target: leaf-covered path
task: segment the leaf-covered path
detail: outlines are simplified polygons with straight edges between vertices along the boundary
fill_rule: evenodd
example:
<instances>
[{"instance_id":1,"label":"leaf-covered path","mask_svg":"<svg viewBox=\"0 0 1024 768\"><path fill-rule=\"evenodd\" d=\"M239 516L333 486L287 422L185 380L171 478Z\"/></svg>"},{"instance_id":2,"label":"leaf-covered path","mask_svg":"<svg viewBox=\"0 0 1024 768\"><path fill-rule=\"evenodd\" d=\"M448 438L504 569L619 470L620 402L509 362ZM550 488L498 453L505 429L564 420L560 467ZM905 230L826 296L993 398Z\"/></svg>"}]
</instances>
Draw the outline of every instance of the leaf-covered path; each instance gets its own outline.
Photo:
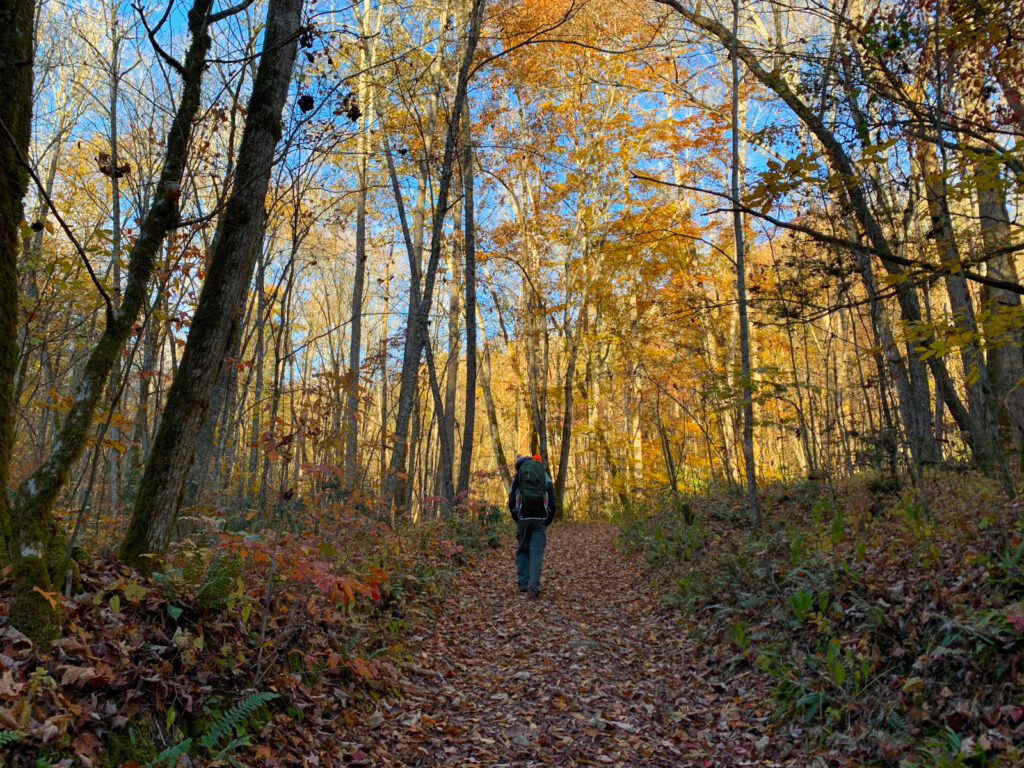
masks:
<instances>
[{"instance_id":1,"label":"leaf-covered path","mask_svg":"<svg viewBox=\"0 0 1024 768\"><path fill-rule=\"evenodd\" d=\"M475 564L457 585L435 621L423 623L413 640L415 661L404 674L401 697L382 701L361 734L355 761L375 766L695 766L782 765L793 761L792 745L780 744L778 735L768 739L764 696L749 689L752 679L745 674L714 673L695 653L679 621L661 610L635 559L614 549L615 526L602 524L561 524L550 528L540 600L527 600L515 590L513 540Z\"/></svg>"}]
</instances>

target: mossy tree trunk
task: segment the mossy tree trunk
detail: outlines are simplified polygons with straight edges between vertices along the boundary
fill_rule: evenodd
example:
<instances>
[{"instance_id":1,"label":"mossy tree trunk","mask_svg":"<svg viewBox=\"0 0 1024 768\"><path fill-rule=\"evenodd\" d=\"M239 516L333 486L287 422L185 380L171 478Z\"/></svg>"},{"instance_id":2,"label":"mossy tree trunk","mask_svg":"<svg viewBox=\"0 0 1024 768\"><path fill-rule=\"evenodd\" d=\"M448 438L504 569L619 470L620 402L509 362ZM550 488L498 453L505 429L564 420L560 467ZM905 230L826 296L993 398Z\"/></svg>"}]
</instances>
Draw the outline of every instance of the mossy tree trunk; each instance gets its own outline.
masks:
<instances>
[{"instance_id":1,"label":"mossy tree trunk","mask_svg":"<svg viewBox=\"0 0 1024 768\"><path fill-rule=\"evenodd\" d=\"M288 93L301 23L302 0L269 0L264 45L254 82L239 152L235 182L218 227L209 266L183 354L174 379L141 483L129 530L120 550L124 560L137 567L148 567L147 554L166 550L183 494L185 482L210 397L244 303L266 225L265 200L276 147L282 132L281 114Z\"/></svg>"},{"instance_id":2,"label":"mossy tree trunk","mask_svg":"<svg viewBox=\"0 0 1024 768\"><path fill-rule=\"evenodd\" d=\"M46 566L47 552L54 540L51 510L75 463L86 446L93 415L108 377L144 305L156 258L168 231L177 221L181 179L186 162L193 125L200 103L202 75L211 41L209 33L213 0L196 0L188 16L192 41L183 64L173 62L182 77L182 90L177 112L167 135L164 164L153 201L140 227L139 236L131 252L122 304L116 309L108 309L105 326L74 388L71 405L47 459L16 490L11 511L16 578L12 623L35 640L51 639L60 628L54 605L35 588L47 592L62 585L63 573L50 574Z\"/></svg>"},{"instance_id":3,"label":"mossy tree trunk","mask_svg":"<svg viewBox=\"0 0 1024 768\"><path fill-rule=\"evenodd\" d=\"M23 215L23 200L30 177L22 159L27 156L30 135L32 79L33 33L35 0L15 0L3 4L0 14L0 152L0 544L4 544L0 562L4 561L12 533L7 498L7 488L14 433L14 385L18 363L18 283L17 266L22 240L20 228Z\"/></svg>"},{"instance_id":4,"label":"mossy tree trunk","mask_svg":"<svg viewBox=\"0 0 1024 768\"><path fill-rule=\"evenodd\" d=\"M34 0L17 0L5 4L0 12L0 166L0 532L14 566L16 600L11 612L11 623L34 640L52 638L59 630L59 616L55 606L43 593L52 589L45 561L45 545L50 538L45 519L23 521L9 506L7 489L14 437L14 383L18 362L17 342L19 301L17 266L22 240L20 229L23 215L23 200L29 180L27 161L31 121L33 65Z\"/></svg>"}]
</instances>

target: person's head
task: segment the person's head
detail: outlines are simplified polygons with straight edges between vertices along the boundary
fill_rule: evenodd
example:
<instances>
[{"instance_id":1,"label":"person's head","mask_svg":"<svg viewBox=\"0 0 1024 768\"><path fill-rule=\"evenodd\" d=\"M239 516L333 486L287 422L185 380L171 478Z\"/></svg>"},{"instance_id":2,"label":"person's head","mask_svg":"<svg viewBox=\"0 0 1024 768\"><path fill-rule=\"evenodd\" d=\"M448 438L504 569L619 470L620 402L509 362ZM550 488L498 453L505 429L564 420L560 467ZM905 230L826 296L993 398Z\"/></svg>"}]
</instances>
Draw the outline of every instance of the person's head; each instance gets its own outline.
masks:
<instances>
[{"instance_id":1,"label":"person's head","mask_svg":"<svg viewBox=\"0 0 1024 768\"><path fill-rule=\"evenodd\" d=\"M534 461L542 462L542 459L540 454L534 454L532 457Z\"/></svg>"}]
</instances>

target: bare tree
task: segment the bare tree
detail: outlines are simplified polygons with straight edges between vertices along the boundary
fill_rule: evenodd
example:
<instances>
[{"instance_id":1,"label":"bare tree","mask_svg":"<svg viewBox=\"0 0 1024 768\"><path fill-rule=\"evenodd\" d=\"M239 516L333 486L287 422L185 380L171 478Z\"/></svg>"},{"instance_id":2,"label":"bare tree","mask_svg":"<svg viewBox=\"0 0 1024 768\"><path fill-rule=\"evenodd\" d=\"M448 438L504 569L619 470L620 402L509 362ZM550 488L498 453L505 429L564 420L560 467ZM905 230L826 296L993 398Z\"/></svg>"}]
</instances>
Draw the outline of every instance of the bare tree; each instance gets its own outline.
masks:
<instances>
[{"instance_id":1,"label":"bare tree","mask_svg":"<svg viewBox=\"0 0 1024 768\"><path fill-rule=\"evenodd\" d=\"M423 276L422 291L415 277L411 286L408 319L392 452L385 484L385 500L392 510L401 499L404 486L402 477L408 446L408 431L420 361L427 338L427 329L441 249L455 159L458 148L459 126L461 122L473 56L479 39L481 21L485 0L473 0L466 43L457 80L456 91L447 129L431 231L430 255Z\"/></svg>"}]
</instances>

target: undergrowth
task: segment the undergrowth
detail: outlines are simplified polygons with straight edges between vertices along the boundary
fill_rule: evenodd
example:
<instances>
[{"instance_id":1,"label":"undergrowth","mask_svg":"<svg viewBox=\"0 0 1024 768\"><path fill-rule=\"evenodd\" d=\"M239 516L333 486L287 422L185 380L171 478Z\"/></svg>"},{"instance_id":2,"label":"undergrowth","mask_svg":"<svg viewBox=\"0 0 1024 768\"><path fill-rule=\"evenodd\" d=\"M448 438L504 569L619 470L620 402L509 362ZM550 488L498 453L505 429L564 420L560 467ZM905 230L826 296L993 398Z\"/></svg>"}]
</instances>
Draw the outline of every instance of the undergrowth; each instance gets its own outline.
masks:
<instances>
[{"instance_id":1,"label":"undergrowth","mask_svg":"<svg viewBox=\"0 0 1024 768\"><path fill-rule=\"evenodd\" d=\"M749 529L742 500L722 496L687 499L694 513L688 523L676 505L662 504L654 511L638 509L622 524L620 546L643 555L665 602L679 609L682 624L726 675L741 669L755 669L770 695L778 726L804 729L810 741L845 756L849 764L933 768L952 766L1015 766L1024 764L1024 539L1024 503L1004 503L986 480L970 475L928 477L929 510L922 510L913 493L866 477L837 487L810 484L774 490L766 496L763 526Z\"/></svg>"},{"instance_id":2,"label":"undergrowth","mask_svg":"<svg viewBox=\"0 0 1024 768\"><path fill-rule=\"evenodd\" d=\"M497 544L496 519L472 508L435 520L387 525L357 511L335 510L341 524L326 532L292 524L272 530L195 531L190 539L179 542L151 577L145 577L106 557L82 566L81 592L63 601L63 636L49 648L34 647L7 623L12 583L0 581L0 765L12 768L89 765L105 768L228 765L259 766L306 759L311 742L336 765L350 761L343 724L358 721L376 698L391 690L407 660L402 638L417 620L432 613L455 575L476 553Z\"/></svg>"}]
</instances>

